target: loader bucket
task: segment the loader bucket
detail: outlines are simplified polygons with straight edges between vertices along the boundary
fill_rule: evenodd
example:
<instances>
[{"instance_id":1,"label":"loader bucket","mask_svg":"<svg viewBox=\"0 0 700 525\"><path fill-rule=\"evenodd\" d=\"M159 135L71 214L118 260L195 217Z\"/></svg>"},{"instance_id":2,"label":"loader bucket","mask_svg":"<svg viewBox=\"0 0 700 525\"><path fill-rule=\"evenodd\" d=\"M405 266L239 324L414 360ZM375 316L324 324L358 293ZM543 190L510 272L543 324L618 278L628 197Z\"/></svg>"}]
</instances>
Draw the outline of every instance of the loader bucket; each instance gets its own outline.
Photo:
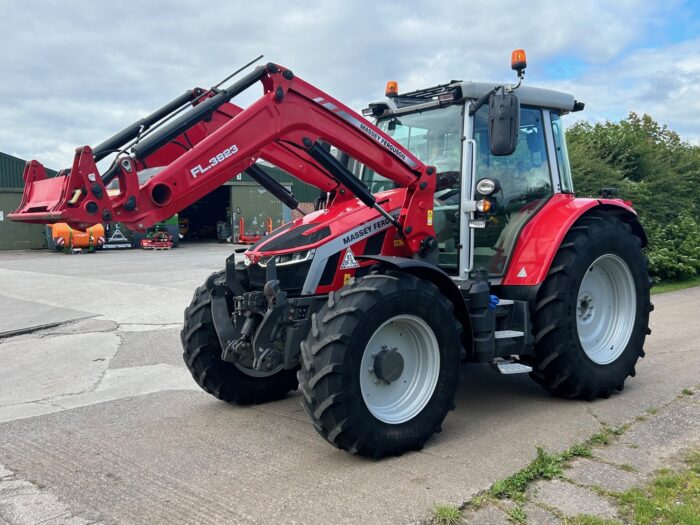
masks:
<instances>
[{"instance_id":1,"label":"loader bucket","mask_svg":"<svg viewBox=\"0 0 700 525\"><path fill-rule=\"evenodd\" d=\"M9 220L36 223L51 223L60 222L65 214L62 210L61 204L64 199L68 177L62 176L47 178L45 168L38 162L34 160L26 163L23 175L25 183L23 194L20 204L16 211L8 215Z\"/></svg>"},{"instance_id":2,"label":"loader bucket","mask_svg":"<svg viewBox=\"0 0 700 525\"><path fill-rule=\"evenodd\" d=\"M41 163L34 160L27 162L24 173L25 186L21 202L17 210L8 216L10 220L42 224L64 222L75 228L83 229L99 222L111 222L114 216L114 203L103 182L95 162L92 149L87 145L76 149L74 160L70 170L62 170L56 177L46 178L46 171ZM132 171L133 180L131 184L133 191L138 191L138 182L135 171Z\"/></svg>"}]
</instances>

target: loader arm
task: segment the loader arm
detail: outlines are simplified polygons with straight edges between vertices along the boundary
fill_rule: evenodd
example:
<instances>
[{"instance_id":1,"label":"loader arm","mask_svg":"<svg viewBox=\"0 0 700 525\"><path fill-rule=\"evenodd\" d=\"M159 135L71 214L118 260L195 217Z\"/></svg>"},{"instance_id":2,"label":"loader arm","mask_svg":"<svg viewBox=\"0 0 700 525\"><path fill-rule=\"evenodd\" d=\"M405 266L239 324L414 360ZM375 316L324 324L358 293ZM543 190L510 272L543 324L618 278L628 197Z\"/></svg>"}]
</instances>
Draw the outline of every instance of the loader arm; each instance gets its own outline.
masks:
<instances>
[{"instance_id":1,"label":"loader arm","mask_svg":"<svg viewBox=\"0 0 700 525\"><path fill-rule=\"evenodd\" d=\"M243 111L241 107L229 102L220 107L208 118L200 122L153 153L144 158L142 162L137 162L137 171L147 167L167 165L217 130ZM295 171L295 176L307 184L315 186L324 191L331 191L337 188L338 183L316 165L314 161L302 151L294 149L283 143L272 143L261 149L260 158L288 172Z\"/></svg>"},{"instance_id":2,"label":"loader arm","mask_svg":"<svg viewBox=\"0 0 700 525\"><path fill-rule=\"evenodd\" d=\"M338 101L279 66L270 63L256 69L225 90L211 92L186 112L132 147L130 155L121 155L104 175L99 173L91 147L77 148L71 170L63 176L47 179L42 164L30 160L25 168L25 188L20 207L9 219L37 223L67 222L80 228L97 222L118 221L133 229L141 230L180 211L248 168L262 157L296 177L325 191L335 190L337 200L355 197L385 213L361 184L320 151L320 142L332 145L403 187L407 188L398 223L411 251L418 252L424 239L435 236L431 220L435 183L434 168L425 165L397 142ZM227 100L259 81L263 84L263 96L245 109L239 108ZM147 167L163 167L158 173L140 186L136 173ZM119 179L119 195L109 195L105 185L115 178Z\"/></svg>"}]
</instances>

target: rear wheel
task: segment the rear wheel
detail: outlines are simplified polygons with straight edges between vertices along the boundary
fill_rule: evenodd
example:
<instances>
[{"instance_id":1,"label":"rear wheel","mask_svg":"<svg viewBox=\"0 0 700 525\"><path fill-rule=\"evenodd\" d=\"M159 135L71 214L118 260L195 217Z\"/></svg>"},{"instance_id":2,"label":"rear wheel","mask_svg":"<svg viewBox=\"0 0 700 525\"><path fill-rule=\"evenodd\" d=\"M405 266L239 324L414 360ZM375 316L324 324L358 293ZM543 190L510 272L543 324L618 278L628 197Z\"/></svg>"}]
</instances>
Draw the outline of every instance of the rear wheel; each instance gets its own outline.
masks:
<instances>
[{"instance_id":1,"label":"rear wheel","mask_svg":"<svg viewBox=\"0 0 700 525\"><path fill-rule=\"evenodd\" d=\"M329 295L328 302L312 319L312 331L302 346L302 366L298 375L304 397L302 401L318 432L336 447L376 458L421 448L433 433L440 431L442 421L453 406L459 376L461 325L454 316L451 304L432 283L401 273L368 275Z\"/></svg>"},{"instance_id":2,"label":"rear wheel","mask_svg":"<svg viewBox=\"0 0 700 525\"><path fill-rule=\"evenodd\" d=\"M225 283L225 272L221 271L214 274L208 278L205 284L196 290L190 306L186 308L184 326L181 332L181 341L184 349L183 356L184 361L196 382L206 392L222 400L239 404L261 403L282 398L289 392L297 389L296 370L282 370L272 375L261 377L255 377L247 374L237 366L221 359L222 349L213 323L211 311L211 295L207 285Z\"/></svg>"},{"instance_id":3,"label":"rear wheel","mask_svg":"<svg viewBox=\"0 0 700 525\"><path fill-rule=\"evenodd\" d=\"M609 396L614 390L622 390L627 377L635 375L635 365L639 357L644 356L643 347L648 330L648 321L651 308L646 258L642 252L640 239L633 235L629 226L613 217L596 215L583 218L571 228L555 257L547 277L539 291L534 319L535 333L535 350L533 379L550 391L564 397L590 399Z\"/></svg>"}]
</instances>

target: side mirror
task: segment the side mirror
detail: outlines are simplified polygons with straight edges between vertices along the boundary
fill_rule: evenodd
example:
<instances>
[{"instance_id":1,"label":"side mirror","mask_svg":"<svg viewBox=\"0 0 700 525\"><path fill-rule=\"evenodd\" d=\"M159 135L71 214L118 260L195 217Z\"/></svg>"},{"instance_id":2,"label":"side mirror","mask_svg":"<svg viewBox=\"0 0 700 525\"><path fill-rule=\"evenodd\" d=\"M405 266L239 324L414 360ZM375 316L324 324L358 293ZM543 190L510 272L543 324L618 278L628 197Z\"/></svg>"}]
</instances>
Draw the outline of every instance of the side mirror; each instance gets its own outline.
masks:
<instances>
[{"instance_id":1,"label":"side mirror","mask_svg":"<svg viewBox=\"0 0 700 525\"><path fill-rule=\"evenodd\" d=\"M517 144L519 125L520 108L517 96L513 93L504 93L502 89L501 91L493 94L489 97L489 141L491 154L495 156L505 156L510 155L515 151Z\"/></svg>"}]
</instances>

